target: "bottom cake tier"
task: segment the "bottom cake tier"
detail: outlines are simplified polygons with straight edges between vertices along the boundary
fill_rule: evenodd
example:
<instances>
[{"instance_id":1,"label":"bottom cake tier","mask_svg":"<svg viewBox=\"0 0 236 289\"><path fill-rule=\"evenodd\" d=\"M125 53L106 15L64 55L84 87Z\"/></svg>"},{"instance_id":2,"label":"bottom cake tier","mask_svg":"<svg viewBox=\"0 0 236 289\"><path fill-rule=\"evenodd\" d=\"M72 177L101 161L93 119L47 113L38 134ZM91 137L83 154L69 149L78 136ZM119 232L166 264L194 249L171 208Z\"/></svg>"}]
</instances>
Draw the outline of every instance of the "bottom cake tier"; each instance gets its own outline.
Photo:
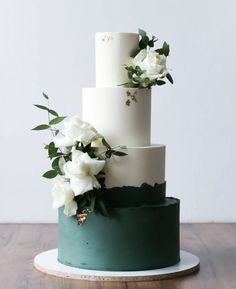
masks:
<instances>
[{"instance_id":1,"label":"bottom cake tier","mask_svg":"<svg viewBox=\"0 0 236 289\"><path fill-rule=\"evenodd\" d=\"M142 188L127 187L111 189L106 200L108 207L109 217L106 217L97 212L93 212L89 214L84 225L78 225L75 217L68 217L64 215L63 208L59 208L59 228L58 261L69 266L87 269L113 271L131 271L157 269L170 266L179 262L180 258L179 251L179 200L174 198L165 198L165 184L152 186L146 185L140 187ZM137 197L132 204L132 197L136 192ZM130 198L127 198L127 192L130 192ZM119 196L116 203L114 196Z\"/></svg>"}]
</instances>

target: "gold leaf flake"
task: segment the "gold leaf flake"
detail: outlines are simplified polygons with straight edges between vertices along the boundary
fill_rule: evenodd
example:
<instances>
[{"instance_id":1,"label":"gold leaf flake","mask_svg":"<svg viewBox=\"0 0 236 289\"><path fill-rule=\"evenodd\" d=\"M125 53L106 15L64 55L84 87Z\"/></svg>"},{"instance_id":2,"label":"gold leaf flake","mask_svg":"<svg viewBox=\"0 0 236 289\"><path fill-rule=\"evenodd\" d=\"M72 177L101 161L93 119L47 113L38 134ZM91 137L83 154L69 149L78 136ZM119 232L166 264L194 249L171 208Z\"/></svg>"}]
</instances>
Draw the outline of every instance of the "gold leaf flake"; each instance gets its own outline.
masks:
<instances>
[{"instance_id":1,"label":"gold leaf flake","mask_svg":"<svg viewBox=\"0 0 236 289\"><path fill-rule=\"evenodd\" d=\"M113 40L113 37L109 35L104 35L102 39L103 42L109 42Z\"/></svg>"}]
</instances>

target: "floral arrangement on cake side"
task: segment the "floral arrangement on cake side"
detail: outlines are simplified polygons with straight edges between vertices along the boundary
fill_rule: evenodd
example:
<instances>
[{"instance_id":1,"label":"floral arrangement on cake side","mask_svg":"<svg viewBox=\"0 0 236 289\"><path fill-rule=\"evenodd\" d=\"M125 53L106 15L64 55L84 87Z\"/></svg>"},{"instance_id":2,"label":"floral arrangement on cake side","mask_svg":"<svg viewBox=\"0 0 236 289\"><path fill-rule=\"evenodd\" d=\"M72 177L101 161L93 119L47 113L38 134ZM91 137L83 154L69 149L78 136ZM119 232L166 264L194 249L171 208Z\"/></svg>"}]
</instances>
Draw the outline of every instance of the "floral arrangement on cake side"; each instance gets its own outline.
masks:
<instances>
[{"instance_id":1,"label":"floral arrangement on cake side","mask_svg":"<svg viewBox=\"0 0 236 289\"><path fill-rule=\"evenodd\" d=\"M125 65L125 68L127 71L129 81L120 85L127 87L142 88L151 88L152 86L165 84L167 80L173 84L173 79L170 73L168 72L166 64L166 60L170 52L170 48L166 41L162 46L154 50L154 45L158 40L155 36L149 37L145 31L139 28L139 47L132 53L131 58L132 65Z\"/></svg>"},{"instance_id":2,"label":"floral arrangement on cake side","mask_svg":"<svg viewBox=\"0 0 236 289\"><path fill-rule=\"evenodd\" d=\"M52 135L52 141L44 146L49 158L51 162L51 169L43 174L43 177L50 179L56 178L54 182L52 190L53 202L53 208L59 208L64 206L64 214L69 217L77 215L78 224L84 224L87 214L92 212L96 209L106 216L108 215L105 205L101 197L103 193L103 188L105 188L105 174L103 170L107 159L114 155L117 156L125 156L126 153L116 149L125 149L124 145L112 148L103 136L92 126L88 123L81 120L78 116L74 116L64 122L65 127L62 131L57 125L64 121L67 118L64 116L60 116L56 111L51 109L49 105L49 97L43 92L43 96L47 101L47 106L39 104L35 104L36 107L47 112L48 122L45 124L41 124L33 128L34 131L49 130Z\"/></svg>"}]
</instances>

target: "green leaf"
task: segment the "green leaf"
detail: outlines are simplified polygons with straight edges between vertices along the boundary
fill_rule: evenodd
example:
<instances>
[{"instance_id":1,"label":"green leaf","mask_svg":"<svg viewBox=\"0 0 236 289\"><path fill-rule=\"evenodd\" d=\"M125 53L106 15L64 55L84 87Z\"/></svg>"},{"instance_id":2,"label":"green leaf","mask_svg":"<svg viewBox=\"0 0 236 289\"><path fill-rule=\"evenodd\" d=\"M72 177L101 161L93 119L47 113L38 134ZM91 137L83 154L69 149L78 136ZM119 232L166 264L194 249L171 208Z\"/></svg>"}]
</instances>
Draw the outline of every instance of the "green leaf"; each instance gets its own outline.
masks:
<instances>
[{"instance_id":1,"label":"green leaf","mask_svg":"<svg viewBox=\"0 0 236 289\"><path fill-rule=\"evenodd\" d=\"M111 149L111 147L107 142L104 137L103 139L102 137L102 144L109 149Z\"/></svg>"},{"instance_id":2,"label":"green leaf","mask_svg":"<svg viewBox=\"0 0 236 289\"><path fill-rule=\"evenodd\" d=\"M81 197L80 195L77 202L78 208L78 212L81 212L86 205L87 204L87 200L85 196L83 194Z\"/></svg>"},{"instance_id":3,"label":"green leaf","mask_svg":"<svg viewBox=\"0 0 236 289\"><path fill-rule=\"evenodd\" d=\"M42 175L42 176L46 178L51 179L56 177L58 173L54 170L50 170L46 172Z\"/></svg>"},{"instance_id":4,"label":"green leaf","mask_svg":"<svg viewBox=\"0 0 236 289\"><path fill-rule=\"evenodd\" d=\"M35 104L33 105L40 109L48 111L48 108L45 106L37 104Z\"/></svg>"},{"instance_id":5,"label":"green leaf","mask_svg":"<svg viewBox=\"0 0 236 289\"><path fill-rule=\"evenodd\" d=\"M88 144L83 148L83 152L85 153L90 151L91 147L92 144L90 143Z\"/></svg>"},{"instance_id":6,"label":"green leaf","mask_svg":"<svg viewBox=\"0 0 236 289\"><path fill-rule=\"evenodd\" d=\"M57 136L60 131L58 130L55 131L55 136Z\"/></svg>"},{"instance_id":7,"label":"green leaf","mask_svg":"<svg viewBox=\"0 0 236 289\"><path fill-rule=\"evenodd\" d=\"M60 153L56 152L58 153L52 153L49 157L50 159L64 155L62 154L64 153Z\"/></svg>"},{"instance_id":8,"label":"green leaf","mask_svg":"<svg viewBox=\"0 0 236 289\"><path fill-rule=\"evenodd\" d=\"M112 155L118 156L122 157L120 156L125 156L128 154L120 151L116 151L112 150Z\"/></svg>"},{"instance_id":9,"label":"green leaf","mask_svg":"<svg viewBox=\"0 0 236 289\"><path fill-rule=\"evenodd\" d=\"M56 156L57 156L56 153L57 155L58 148L56 148L54 142L51 142L48 146L48 154L51 159Z\"/></svg>"},{"instance_id":10,"label":"green leaf","mask_svg":"<svg viewBox=\"0 0 236 289\"><path fill-rule=\"evenodd\" d=\"M161 48L154 50L161 55L165 54L164 53L163 49Z\"/></svg>"},{"instance_id":11,"label":"green leaf","mask_svg":"<svg viewBox=\"0 0 236 289\"><path fill-rule=\"evenodd\" d=\"M112 152L112 150L107 150L105 154L106 158L109 158L107 159L111 158Z\"/></svg>"},{"instance_id":12,"label":"green leaf","mask_svg":"<svg viewBox=\"0 0 236 289\"><path fill-rule=\"evenodd\" d=\"M49 109L48 108L48 112L53 115L56 116L58 116L58 113L56 111Z\"/></svg>"},{"instance_id":13,"label":"green leaf","mask_svg":"<svg viewBox=\"0 0 236 289\"><path fill-rule=\"evenodd\" d=\"M131 79L132 79L133 74L132 71L128 71L128 78Z\"/></svg>"},{"instance_id":14,"label":"green leaf","mask_svg":"<svg viewBox=\"0 0 236 289\"><path fill-rule=\"evenodd\" d=\"M151 40L149 40L148 46L150 47L154 47L154 44L158 39L154 36L153 35Z\"/></svg>"},{"instance_id":15,"label":"green leaf","mask_svg":"<svg viewBox=\"0 0 236 289\"><path fill-rule=\"evenodd\" d=\"M42 124L42 125L37 126L32 129L33 130L45 130L49 128L50 128L50 126L46 124Z\"/></svg>"},{"instance_id":16,"label":"green leaf","mask_svg":"<svg viewBox=\"0 0 236 289\"><path fill-rule=\"evenodd\" d=\"M48 95L43 92L42 94L44 98L48 100L49 99Z\"/></svg>"},{"instance_id":17,"label":"green leaf","mask_svg":"<svg viewBox=\"0 0 236 289\"><path fill-rule=\"evenodd\" d=\"M90 205L90 209L93 213L95 205L96 197L94 194L93 196L91 196Z\"/></svg>"},{"instance_id":18,"label":"green leaf","mask_svg":"<svg viewBox=\"0 0 236 289\"><path fill-rule=\"evenodd\" d=\"M62 117L57 117L53 119L49 122L50 125L54 125L59 123L63 121L66 117L67 116L60 116Z\"/></svg>"},{"instance_id":19,"label":"green leaf","mask_svg":"<svg viewBox=\"0 0 236 289\"><path fill-rule=\"evenodd\" d=\"M146 31L142 30L143 29L138 29L138 32L141 37L147 36L146 35Z\"/></svg>"},{"instance_id":20,"label":"green leaf","mask_svg":"<svg viewBox=\"0 0 236 289\"><path fill-rule=\"evenodd\" d=\"M169 72L166 76L166 77L170 82L171 83L173 84L174 82L172 77Z\"/></svg>"},{"instance_id":21,"label":"green leaf","mask_svg":"<svg viewBox=\"0 0 236 289\"><path fill-rule=\"evenodd\" d=\"M59 175L63 175L63 174L59 166L59 162L61 158L62 157L58 157L54 159L51 165L52 167Z\"/></svg>"},{"instance_id":22,"label":"green leaf","mask_svg":"<svg viewBox=\"0 0 236 289\"><path fill-rule=\"evenodd\" d=\"M58 171L59 167L59 163L60 157L58 157L54 159L52 163L52 165L51 165L54 170Z\"/></svg>"},{"instance_id":23,"label":"green leaf","mask_svg":"<svg viewBox=\"0 0 236 289\"><path fill-rule=\"evenodd\" d=\"M99 209L102 214L103 215L107 217L109 216L108 212L102 199L100 198L98 198L97 201Z\"/></svg>"},{"instance_id":24,"label":"green leaf","mask_svg":"<svg viewBox=\"0 0 236 289\"><path fill-rule=\"evenodd\" d=\"M164 85L166 82L162 80L156 80L156 84L160 86L160 85Z\"/></svg>"},{"instance_id":25,"label":"green leaf","mask_svg":"<svg viewBox=\"0 0 236 289\"><path fill-rule=\"evenodd\" d=\"M147 36L142 37L142 40L141 41L145 44L143 45L147 46L149 42L149 37Z\"/></svg>"},{"instance_id":26,"label":"green leaf","mask_svg":"<svg viewBox=\"0 0 236 289\"><path fill-rule=\"evenodd\" d=\"M166 57L169 55L170 50L169 45L165 42L164 42L162 47L163 53Z\"/></svg>"}]
</instances>

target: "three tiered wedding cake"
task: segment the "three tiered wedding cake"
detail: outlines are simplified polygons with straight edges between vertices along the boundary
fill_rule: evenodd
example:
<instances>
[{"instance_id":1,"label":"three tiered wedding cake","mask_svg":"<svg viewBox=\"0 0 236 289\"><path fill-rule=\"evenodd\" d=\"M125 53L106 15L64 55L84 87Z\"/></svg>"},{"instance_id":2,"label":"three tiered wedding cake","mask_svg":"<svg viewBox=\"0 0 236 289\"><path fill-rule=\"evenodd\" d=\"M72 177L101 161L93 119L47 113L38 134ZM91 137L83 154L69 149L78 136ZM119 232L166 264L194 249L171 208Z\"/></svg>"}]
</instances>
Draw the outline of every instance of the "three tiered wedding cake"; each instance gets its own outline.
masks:
<instances>
[{"instance_id":1,"label":"three tiered wedding cake","mask_svg":"<svg viewBox=\"0 0 236 289\"><path fill-rule=\"evenodd\" d=\"M101 133L112 148L119 147L119 151L125 152L127 155L121 158L115 154L107 160L104 168L105 176L105 184L101 198L107 209L108 216L103 215L94 210L87 215L85 224L78 226L76 217L67 217L63 212L63 207L59 208L59 234L58 257L59 262L70 266L89 269L118 271L155 269L170 266L179 262L179 200L165 195L165 145L150 145L151 109L151 90L148 86L141 88L137 85L129 86L129 82L132 72L129 68L132 61L130 56L139 46L139 35L134 33L96 33L96 88L83 88L83 120L90 123ZM143 61L148 55L141 55ZM160 73L163 68L160 63ZM160 79L158 84L163 84Z\"/></svg>"}]
</instances>

